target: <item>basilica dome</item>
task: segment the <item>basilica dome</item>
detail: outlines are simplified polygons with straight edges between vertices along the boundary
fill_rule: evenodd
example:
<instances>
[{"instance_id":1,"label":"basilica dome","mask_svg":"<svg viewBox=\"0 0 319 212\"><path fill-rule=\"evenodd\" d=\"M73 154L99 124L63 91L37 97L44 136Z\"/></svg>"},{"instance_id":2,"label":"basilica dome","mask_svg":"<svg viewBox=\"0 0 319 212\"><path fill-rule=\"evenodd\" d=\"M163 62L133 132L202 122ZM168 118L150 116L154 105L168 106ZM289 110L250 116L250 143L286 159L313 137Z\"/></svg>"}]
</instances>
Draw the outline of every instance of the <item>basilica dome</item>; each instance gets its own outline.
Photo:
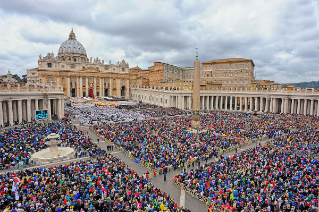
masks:
<instances>
[{"instance_id":1,"label":"basilica dome","mask_svg":"<svg viewBox=\"0 0 319 212\"><path fill-rule=\"evenodd\" d=\"M73 28L69 36L69 39L63 42L60 47L58 53L58 54L69 53L73 53L83 55L87 56L86 51L82 44L78 41L76 39L75 33L73 32Z\"/></svg>"}]
</instances>

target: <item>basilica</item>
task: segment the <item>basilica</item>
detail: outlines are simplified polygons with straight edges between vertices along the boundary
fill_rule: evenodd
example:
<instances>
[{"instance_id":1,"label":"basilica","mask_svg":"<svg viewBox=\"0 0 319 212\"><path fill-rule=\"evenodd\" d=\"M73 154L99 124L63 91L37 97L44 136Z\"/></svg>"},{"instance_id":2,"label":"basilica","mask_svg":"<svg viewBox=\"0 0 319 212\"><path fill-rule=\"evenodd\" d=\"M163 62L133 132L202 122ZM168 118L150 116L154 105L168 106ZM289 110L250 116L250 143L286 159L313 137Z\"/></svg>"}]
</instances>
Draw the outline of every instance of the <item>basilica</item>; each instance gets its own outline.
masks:
<instances>
[{"instance_id":1,"label":"basilica","mask_svg":"<svg viewBox=\"0 0 319 212\"><path fill-rule=\"evenodd\" d=\"M45 56L39 55L38 63L38 67L33 69L27 70L27 81L29 85L50 85L58 86L62 84L64 95L68 97L89 97L104 96L125 97L129 97L129 83L130 79L129 72L129 64L124 61L126 60L119 61L114 64L105 62L99 58L88 58L86 51L82 44L77 40L73 28L68 39L62 43L58 51L58 55L56 57L53 53L49 53Z\"/></svg>"}]
</instances>

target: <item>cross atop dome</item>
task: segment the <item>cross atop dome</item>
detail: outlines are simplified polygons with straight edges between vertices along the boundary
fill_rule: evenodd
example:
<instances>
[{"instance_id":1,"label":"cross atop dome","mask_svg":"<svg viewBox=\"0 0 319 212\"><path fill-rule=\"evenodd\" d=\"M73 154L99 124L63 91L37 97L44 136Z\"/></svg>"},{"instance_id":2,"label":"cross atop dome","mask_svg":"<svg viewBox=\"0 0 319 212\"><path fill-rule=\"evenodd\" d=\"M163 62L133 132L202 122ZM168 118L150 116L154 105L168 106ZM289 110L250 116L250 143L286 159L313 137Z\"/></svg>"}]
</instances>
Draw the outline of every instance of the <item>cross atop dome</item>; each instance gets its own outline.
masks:
<instances>
[{"instance_id":1,"label":"cross atop dome","mask_svg":"<svg viewBox=\"0 0 319 212\"><path fill-rule=\"evenodd\" d=\"M70 29L72 29L69 36L69 40L76 40L76 37L74 31L73 33L73 28Z\"/></svg>"}]
</instances>

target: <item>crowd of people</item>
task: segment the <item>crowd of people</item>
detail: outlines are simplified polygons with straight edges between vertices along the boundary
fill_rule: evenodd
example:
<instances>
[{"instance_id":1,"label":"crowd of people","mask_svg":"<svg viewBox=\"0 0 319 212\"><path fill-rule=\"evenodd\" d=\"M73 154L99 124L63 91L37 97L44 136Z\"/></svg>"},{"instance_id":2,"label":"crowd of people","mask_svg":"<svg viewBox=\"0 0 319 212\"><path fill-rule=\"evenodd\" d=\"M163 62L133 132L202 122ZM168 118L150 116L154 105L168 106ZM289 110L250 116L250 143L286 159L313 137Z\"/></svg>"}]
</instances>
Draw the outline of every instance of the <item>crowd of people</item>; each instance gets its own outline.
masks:
<instances>
[{"instance_id":1,"label":"crowd of people","mask_svg":"<svg viewBox=\"0 0 319 212\"><path fill-rule=\"evenodd\" d=\"M84 161L73 162L68 165L62 165L43 168L37 168L29 169L17 172L10 172L0 175L0 209L6 212L17 211L46 211L51 212L77 211L84 212L103 211L107 212L116 211L146 212L157 211L174 211L189 212L189 210L179 208L176 202L167 194L163 192L148 181L148 173L140 176L116 157L110 155L106 156Z\"/></svg>"},{"instance_id":2,"label":"crowd of people","mask_svg":"<svg viewBox=\"0 0 319 212\"><path fill-rule=\"evenodd\" d=\"M319 150L317 124L312 126L311 118L303 118L311 121L307 123L301 123L302 127L297 130L280 134L274 140L264 145L259 145L254 148L249 149L233 156L227 157L220 160L180 174L174 177L174 181L181 183L190 191L207 198L212 205L217 206L222 210L237 211L318 211L318 201L319 167L318 158L311 156L318 156Z\"/></svg>"},{"instance_id":3,"label":"crowd of people","mask_svg":"<svg viewBox=\"0 0 319 212\"><path fill-rule=\"evenodd\" d=\"M219 152L234 148L243 143L251 139L253 140L260 139L267 136L272 137L276 136L279 132L283 132L297 126L296 125L298 118L285 116L275 115L275 114L256 119L250 114L233 113L223 112L211 112L203 114L201 122L202 126L205 130L199 133L187 131L191 125L191 121L188 117L180 116L169 117L113 124L111 123L95 125L91 128L102 137L114 143L128 152L128 154L133 156L139 160L142 160L154 169L162 168L168 166L173 166L174 169L188 165L197 160L206 160L217 156Z\"/></svg>"},{"instance_id":4,"label":"crowd of people","mask_svg":"<svg viewBox=\"0 0 319 212\"><path fill-rule=\"evenodd\" d=\"M117 106L109 106L87 105L80 105L66 108L66 114L74 116L74 118L78 119L81 123L86 124L109 123L126 122L133 121L142 120L150 118L168 116L189 115L190 112L183 110L175 108L166 108L153 105L149 104L121 104Z\"/></svg>"},{"instance_id":5,"label":"crowd of people","mask_svg":"<svg viewBox=\"0 0 319 212\"><path fill-rule=\"evenodd\" d=\"M11 129L6 129L2 135L0 133L0 169L5 169L15 167L21 161L23 161L25 165L33 165L33 161L30 159L32 153L36 152L48 147L46 144L46 137L51 133L57 133L61 142L59 145L66 147L71 147L75 148L77 157L94 156L103 155L105 151L97 146L88 136L86 136L66 119L60 122L44 123L45 124L40 123L26 124L22 126L18 126Z\"/></svg>"}]
</instances>

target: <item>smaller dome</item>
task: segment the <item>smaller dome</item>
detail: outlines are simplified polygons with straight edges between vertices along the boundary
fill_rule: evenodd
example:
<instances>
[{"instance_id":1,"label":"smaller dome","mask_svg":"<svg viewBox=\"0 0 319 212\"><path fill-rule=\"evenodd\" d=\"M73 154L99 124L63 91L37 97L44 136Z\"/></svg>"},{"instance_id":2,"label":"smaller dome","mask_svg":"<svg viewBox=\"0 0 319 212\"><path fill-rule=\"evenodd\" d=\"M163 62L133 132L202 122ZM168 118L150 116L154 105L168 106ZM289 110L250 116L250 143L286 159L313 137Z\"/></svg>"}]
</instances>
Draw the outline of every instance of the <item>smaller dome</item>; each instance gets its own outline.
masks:
<instances>
[{"instance_id":1,"label":"smaller dome","mask_svg":"<svg viewBox=\"0 0 319 212\"><path fill-rule=\"evenodd\" d=\"M73 28L69 36L69 39L63 42L60 47L58 53L58 54L67 53L72 53L84 55L87 56L86 51L82 44L78 41L76 39L75 33L73 32Z\"/></svg>"}]
</instances>

